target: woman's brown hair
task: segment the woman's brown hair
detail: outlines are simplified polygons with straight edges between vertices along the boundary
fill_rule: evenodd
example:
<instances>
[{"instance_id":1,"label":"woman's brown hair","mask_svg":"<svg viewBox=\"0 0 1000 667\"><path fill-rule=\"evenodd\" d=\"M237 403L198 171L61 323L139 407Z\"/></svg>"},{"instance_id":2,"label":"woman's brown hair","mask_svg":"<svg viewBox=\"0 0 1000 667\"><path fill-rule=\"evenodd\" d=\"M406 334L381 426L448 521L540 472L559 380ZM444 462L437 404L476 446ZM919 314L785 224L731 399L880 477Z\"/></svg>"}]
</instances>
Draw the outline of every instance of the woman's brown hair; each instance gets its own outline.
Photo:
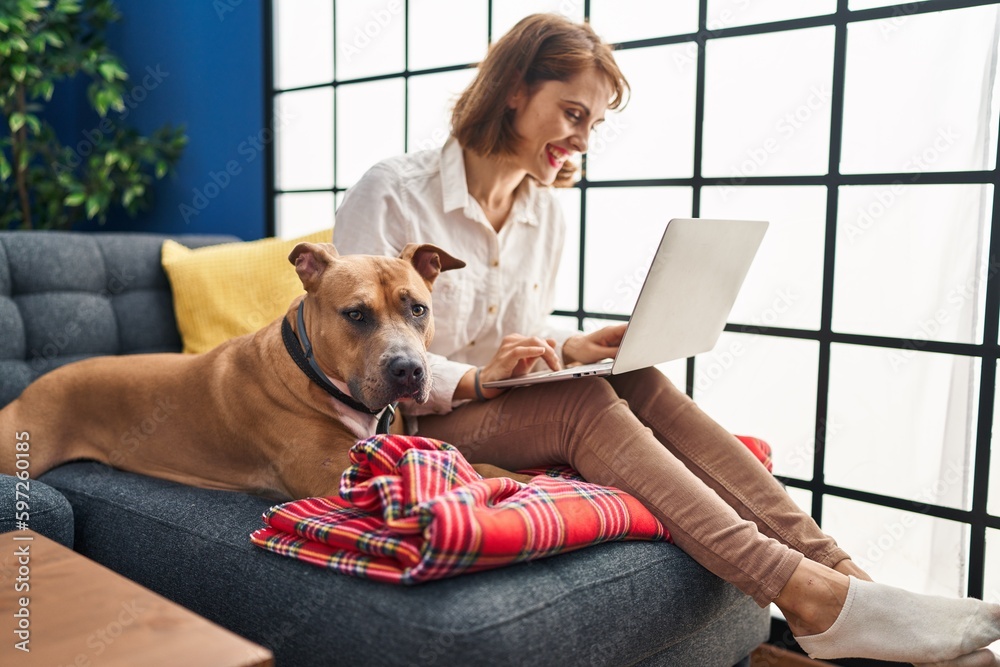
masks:
<instances>
[{"instance_id":1,"label":"woman's brown hair","mask_svg":"<svg viewBox=\"0 0 1000 667\"><path fill-rule=\"evenodd\" d=\"M614 60L611 47L599 38L588 23L577 24L557 14L535 14L522 19L510 31L491 46L486 57L480 64L477 76L455 103L452 115L452 132L464 148L487 157L501 157L513 155L518 137L514 131L513 110L508 107L508 101L522 83L527 85L529 94L542 82L555 80L565 82L581 72L593 67L606 77L614 92L607 108L616 109L623 105L629 86ZM556 186L570 186L578 166L566 161L554 181Z\"/></svg>"}]
</instances>

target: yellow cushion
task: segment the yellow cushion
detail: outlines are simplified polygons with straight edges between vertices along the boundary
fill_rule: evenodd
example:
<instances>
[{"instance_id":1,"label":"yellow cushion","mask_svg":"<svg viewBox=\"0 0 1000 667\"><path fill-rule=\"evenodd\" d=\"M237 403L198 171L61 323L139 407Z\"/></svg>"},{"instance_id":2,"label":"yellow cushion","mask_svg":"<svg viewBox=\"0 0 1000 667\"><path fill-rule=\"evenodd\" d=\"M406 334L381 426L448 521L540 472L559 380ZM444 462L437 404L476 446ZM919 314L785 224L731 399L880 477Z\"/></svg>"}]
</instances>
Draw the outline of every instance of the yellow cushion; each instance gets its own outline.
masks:
<instances>
[{"instance_id":1,"label":"yellow cushion","mask_svg":"<svg viewBox=\"0 0 1000 667\"><path fill-rule=\"evenodd\" d=\"M285 313L293 299L304 292L300 281L287 256L298 242L331 242L332 230L327 230L290 240L269 238L256 241L231 243L195 249L191 249L171 240L165 241L162 247L161 261L171 285L175 313L185 353L203 353L231 338L257 331Z\"/></svg>"}]
</instances>

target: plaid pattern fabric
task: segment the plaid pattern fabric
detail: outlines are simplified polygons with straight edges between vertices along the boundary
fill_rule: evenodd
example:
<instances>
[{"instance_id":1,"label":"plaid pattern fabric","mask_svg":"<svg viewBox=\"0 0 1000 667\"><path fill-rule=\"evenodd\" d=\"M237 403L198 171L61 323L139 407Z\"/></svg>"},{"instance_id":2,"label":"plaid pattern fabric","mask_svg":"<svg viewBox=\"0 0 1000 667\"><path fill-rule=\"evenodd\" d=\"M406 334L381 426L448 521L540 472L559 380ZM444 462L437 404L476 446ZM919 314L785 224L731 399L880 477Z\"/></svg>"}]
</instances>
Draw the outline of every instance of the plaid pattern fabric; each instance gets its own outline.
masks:
<instances>
[{"instance_id":1,"label":"plaid pattern fabric","mask_svg":"<svg viewBox=\"0 0 1000 667\"><path fill-rule=\"evenodd\" d=\"M526 485L507 478L482 479L454 446L435 440L412 436L380 435L359 442L350 450L352 465L341 478L340 497L308 498L272 507L263 516L266 527L253 532L251 541L262 548L354 576L398 584L414 584L553 555L611 540L651 540L670 539L662 524L634 498L619 490L585 482L567 467L522 471L536 476ZM745 443L765 463L770 450L764 442L751 438L755 446Z\"/></svg>"},{"instance_id":2,"label":"plaid pattern fabric","mask_svg":"<svg viewBox=\"0 0 1000 667\"><path fill-rule=\"evenodd\" d=\"M758 438L750 436L742 436L738 435L734 436L743 443L748 449L765 467L768 472L773 472L772 450L768 443Z\"/></svg>"}]
</instances>

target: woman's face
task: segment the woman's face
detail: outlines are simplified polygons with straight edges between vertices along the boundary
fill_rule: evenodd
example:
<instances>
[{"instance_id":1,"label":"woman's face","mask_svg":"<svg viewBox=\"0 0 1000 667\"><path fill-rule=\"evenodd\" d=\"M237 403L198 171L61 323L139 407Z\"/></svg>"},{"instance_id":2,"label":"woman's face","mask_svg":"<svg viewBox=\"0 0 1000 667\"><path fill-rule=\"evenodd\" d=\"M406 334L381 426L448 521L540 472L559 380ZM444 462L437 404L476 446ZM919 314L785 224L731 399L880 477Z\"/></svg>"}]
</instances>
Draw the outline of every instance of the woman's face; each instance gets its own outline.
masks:
<instances>
[{"instance_id":1,"label":"woman's face","mask_svg":"<svg viewBox=\"0 0 1000 667\"><path fill-rule=\"evenodd\" d=\"M515 113L514 128L520 139L513 159L517 165L543 184L551 184L566 160L586 151L590 134L596 124L602 122L612 93L611 84L594 68L584 71L567 81L545 81L529 92L525 87L519 90L508 103Z\"/></svg>"}]
</instances>

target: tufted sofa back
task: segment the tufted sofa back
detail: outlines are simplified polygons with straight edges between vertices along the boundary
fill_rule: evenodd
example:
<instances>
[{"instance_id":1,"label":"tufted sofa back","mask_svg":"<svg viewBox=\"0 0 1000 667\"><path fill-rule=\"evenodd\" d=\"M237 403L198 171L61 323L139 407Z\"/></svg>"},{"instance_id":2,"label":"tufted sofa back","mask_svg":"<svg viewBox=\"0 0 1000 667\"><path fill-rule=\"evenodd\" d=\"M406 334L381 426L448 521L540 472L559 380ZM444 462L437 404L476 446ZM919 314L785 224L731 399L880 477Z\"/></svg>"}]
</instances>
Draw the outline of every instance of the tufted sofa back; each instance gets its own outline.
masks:
<instances>
[{"instance_id":1,"label":"tufted sofa back","mask_svg":"<svg viewBox=\"0 0 1000 667\"><path fill-rule=\"evenodd\" d=\"M0 408L14 399L38 376L58 366L92 356L160 352L180 352L182 346L175 321L170 286L159 260L162 241L170 237L191 248L238 240L233 237L211 236L169 236L135 233L38 232L0 232Z\"/></svg>"}]
</instances>

